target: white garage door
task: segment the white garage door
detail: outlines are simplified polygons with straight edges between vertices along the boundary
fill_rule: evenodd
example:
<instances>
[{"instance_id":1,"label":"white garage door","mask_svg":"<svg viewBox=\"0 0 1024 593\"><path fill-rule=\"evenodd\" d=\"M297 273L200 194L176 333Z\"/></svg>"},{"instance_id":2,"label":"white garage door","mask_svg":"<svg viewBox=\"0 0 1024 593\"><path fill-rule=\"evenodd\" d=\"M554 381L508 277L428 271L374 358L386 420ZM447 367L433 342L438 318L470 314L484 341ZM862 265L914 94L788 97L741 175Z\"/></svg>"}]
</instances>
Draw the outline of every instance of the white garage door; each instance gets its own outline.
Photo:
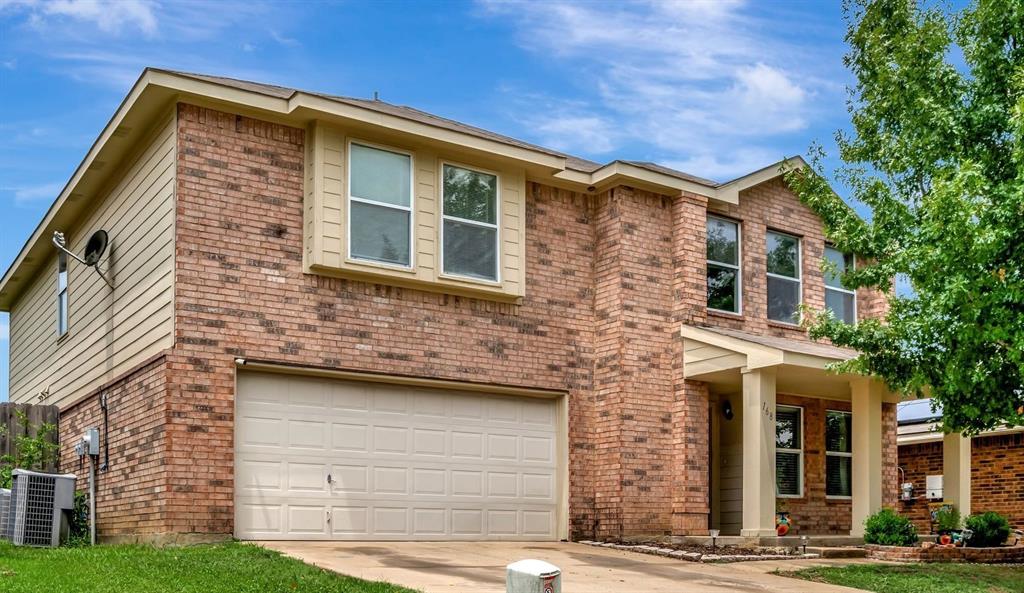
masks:
<instances>
[{"instance_id":1,"label":"white garage door","mask_svg":"<svg viewBox=\"0 0 1024 593\"><path fill-rule=\"evenodd\" d=\"M559 466L556 401L550 400L241 371L238 376L235 448L235 536L245 539L452 540L496 539L551 540L558 537Z\"/></svg>"}]
</instances>

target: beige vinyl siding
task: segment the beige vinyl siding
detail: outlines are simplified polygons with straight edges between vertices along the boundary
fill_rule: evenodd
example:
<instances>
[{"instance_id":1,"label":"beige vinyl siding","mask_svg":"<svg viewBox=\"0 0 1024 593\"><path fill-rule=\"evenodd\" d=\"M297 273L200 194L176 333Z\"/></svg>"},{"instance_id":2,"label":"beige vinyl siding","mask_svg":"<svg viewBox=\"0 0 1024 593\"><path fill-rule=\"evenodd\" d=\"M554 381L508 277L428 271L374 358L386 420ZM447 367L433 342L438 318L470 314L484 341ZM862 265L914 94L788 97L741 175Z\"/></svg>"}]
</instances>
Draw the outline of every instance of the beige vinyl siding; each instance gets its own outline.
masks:
<instances>
[{"instance_id":1,"label":"beige vinyl siding","mask_svg":"<svg viewBox=\"0 0 1024 593\"><path fill-rule=\"evenodd\" d=\"M10 400L35 403L40 393L47 393L44 402L65 406L109 380L173 345L173 290L175 145L175 115L169 111L146 139L133 152L136 158L127 160L79 224L64 231L71 251L81 254L90 235L101 228L109 232L107 274L115 282L112 290L96 272L73 260L68 261L69 333L58 340L56 329L56 249L27 290L13 304L10 315Z\"/></svg>"},{"instance_id":2,"label":"beige vinyl siding","mask_svg":"<svg viewBox=\"0 0 1024 593\"><path fill-rule=\"evenodd\" d=\"M304 252L307 269L312 272L376 280L454 294L492 295L499 298L518 298L525 294L524 272L525 250L525 170L483 158L477 158L464 154L446 154L431 146L403 142L394 138L382 139L362 132L353 133L322 123L315 123L307 131L307 156L310 160L306 165L306 243ZM413 157L414 191L413 218L412 269L406 270L347 259L346 181L347 145L349 141L361 141L409 152ZM450 162L497 172L500 182L500 283L491 283L442 275L441 265L441 237L440 174L442 162Z\"/></svg>"}]
</instances>

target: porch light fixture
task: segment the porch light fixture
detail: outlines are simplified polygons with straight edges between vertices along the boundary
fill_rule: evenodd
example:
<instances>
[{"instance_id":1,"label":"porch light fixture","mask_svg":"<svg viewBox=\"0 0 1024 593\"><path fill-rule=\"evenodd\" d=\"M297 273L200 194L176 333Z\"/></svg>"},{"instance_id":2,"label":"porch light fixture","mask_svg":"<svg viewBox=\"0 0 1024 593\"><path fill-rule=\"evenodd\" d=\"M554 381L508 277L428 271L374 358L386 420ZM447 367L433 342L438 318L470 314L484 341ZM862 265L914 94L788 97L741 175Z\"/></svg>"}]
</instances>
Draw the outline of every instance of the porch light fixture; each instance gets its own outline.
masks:
<instances>
[{"instance_id":1,"label":"porch light fixture","mask_svg":"<svg viewBox=\"0 0 1024 593\"><path fill-rule=\"evenodd\" d=\"M725 400L722 404L722 411L723 415L726 420L732 420L734 416L734 412L730 400Z\"/></svg>"}]
</instances>

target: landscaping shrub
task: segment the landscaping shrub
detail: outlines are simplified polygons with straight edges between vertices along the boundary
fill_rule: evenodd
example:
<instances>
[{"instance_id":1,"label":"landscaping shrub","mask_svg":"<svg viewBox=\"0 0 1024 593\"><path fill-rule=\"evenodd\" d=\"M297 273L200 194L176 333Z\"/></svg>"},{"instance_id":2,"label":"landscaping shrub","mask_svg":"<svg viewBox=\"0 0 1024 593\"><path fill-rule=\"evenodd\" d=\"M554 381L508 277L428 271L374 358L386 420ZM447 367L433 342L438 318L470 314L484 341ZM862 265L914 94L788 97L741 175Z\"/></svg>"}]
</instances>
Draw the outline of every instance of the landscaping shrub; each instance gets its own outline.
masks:
<instances>
[{"instance_id":1,"label":"landscaping shrub","mask_svg":"<svg viewBox=\"0 0 1024 593\"><path fill-rule=\"evenodd\" d=\"M32 427L27 414L22 410L15 410L17 426L23 434L15 437L15 451L13 455L6 455L0 456L0 488L10 488L12 481L12 471L17 468L44 471L49 465L55 465L59 457L59 446L56 442L57 426L51 423L44 423L35 428L36 435L31 437ZM7 425L0 425L0 434L7 435Z\"/></svg>"},{"instance_id":2,"label":"landscaping shrub","mask_svg":"<svg viewBox=\"0 0 1024 593\"><path fill-rule=\"evenodd\" d=\"M955 506L950 505L942 507L935 512L935 521L937 530L941 533L955 531L961 529L962 522L959 510Z\"/></svg>"},{"instance_id":3,"label":"landscaping shrub","mask_svg":"<svg viewBox=\"0 0 1024 593\"><path fill-rule=\"evenodd\" d=\"M865 519L865 542L871 544L899 546L907 546L916 543L918 539L916 527L907 518L900 515L890 508L884 508Z\"/></svg>"},{"instance_id":4,"label":"landscaping shrub","mask_svg":"<svg viewBox=\"0 0 1024 593\"><path fill-rule=\"evenodd\" d=\"M966 521L966 528L974 532L968 544L975 547L987 547L998 546L1004 543L1008 537L1011 530L1008 520L1002 515L993 511L969 516Z\"/></svg>"}]
</instances>

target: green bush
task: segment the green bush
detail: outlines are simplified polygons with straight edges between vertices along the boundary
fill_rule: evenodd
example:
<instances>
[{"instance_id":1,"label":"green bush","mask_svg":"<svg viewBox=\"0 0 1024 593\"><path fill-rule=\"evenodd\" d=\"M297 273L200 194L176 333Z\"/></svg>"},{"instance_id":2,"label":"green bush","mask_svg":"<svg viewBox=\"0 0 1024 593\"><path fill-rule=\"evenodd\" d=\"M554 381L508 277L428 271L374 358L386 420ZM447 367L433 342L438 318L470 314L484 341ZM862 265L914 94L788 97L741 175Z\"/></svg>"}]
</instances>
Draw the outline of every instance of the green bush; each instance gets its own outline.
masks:
<instances>
[{"instance_id":1,"label":"green bush","mask_svg":"<svg viewBox=\"0 0 1024 593\"><path fill-rule=\"evenodd\" d=\"M966 528L974 532L967 544L978 547L987 547L998 546L1004 543L1008 537L1011 530L1008 520L1002 515L996 512L990 511L980 514L969 516L966 521Z\"/></svg>"},{"instance_id":2,"label":"green bush","mask_svg":"<svg viewBox=\"0 0 1024 593\"><path fill-rule=\"evenodd\" d=\"M962 524L960 512L955 506L949 505L945 505L935 512L935 519L936 527L939 532L949 532L961 529Z\"/></svg>"},{"instance_id":3,"label":"green bush","mask_svg":"<svg viewBox=\"0 0 1024 593\"><path fill-rule=\"evenodd\" d=\"M907 518L900 515L890 508L884 508L865 519L865 542L871 544L899 546L906 546L914 544L918 541L917 529Z\"/></svg>"}]
</instances>

